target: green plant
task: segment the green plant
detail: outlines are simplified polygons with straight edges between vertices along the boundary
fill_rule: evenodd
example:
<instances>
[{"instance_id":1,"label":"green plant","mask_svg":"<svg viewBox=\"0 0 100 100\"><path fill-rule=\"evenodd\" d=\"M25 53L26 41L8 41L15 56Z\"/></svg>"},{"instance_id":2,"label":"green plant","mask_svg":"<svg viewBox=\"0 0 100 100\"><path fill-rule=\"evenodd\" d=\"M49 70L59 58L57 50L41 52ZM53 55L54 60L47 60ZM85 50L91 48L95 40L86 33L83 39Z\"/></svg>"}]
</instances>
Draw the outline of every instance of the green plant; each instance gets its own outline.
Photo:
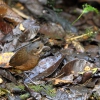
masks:
<instances>
[{"instance_id":1,"label":"green plant","mask_svg":"<svg viewBox=\"0 0 100 100\"><path fill-rule=\"evenodd\" d=\"M72 24L72 25L81 18L83 14L90 12L96 12L98 15L99 11L98 10L90 5L86 4L82 5L83 9L81 14L79 16Z\"/></svg>"},{"instance_id":2,"label":"green plant","mask_svg":"<svg viewBox=\"0 0 100 100\"><path fill-rule=\"evenodd\" d=\"M47 96L54 97L56 95L56 91L54 87L53 89L53 86L49 84L47 85L29 85L29 87L35 91L40 93L43 92L45 93L43 94L49 95Z\"/></svg>"}]
</instances>

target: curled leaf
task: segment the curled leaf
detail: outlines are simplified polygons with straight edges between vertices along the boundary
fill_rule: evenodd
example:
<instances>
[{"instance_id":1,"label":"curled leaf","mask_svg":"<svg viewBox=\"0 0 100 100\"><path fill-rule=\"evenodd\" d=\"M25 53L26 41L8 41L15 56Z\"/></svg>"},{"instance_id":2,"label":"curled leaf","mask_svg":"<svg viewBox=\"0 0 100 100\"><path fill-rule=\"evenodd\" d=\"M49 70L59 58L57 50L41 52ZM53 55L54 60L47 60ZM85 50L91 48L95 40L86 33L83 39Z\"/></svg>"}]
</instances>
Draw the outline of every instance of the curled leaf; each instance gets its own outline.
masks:
<instances>
[{"instance_id":1,"label":"curled leaf","mask_svg":"<svg viewBox=\"0 0 100 100\"><path fill-rule=\"evenodd\" d=\"M58 70L57 69L61 63L64 58L64 56L62 56L56 63L46 70L33 78L33 80L37 80L42 79L46 77L48 77L54 73L56 71L54 70Z\"/></svg>"},{"instance_id":2,"label":"curled leaf","mask_svg":"<svg viewBox=\"0 0 100 100\"><path fill-rule=\"evenodd\" d=\"M0 16L4 19L5 19L9 22L10 22L15 25L16 25L24 20L16 13L7 5L6 4L6 3L2 1L4 0L0 0Z\"/></svg>"}]
</instances>

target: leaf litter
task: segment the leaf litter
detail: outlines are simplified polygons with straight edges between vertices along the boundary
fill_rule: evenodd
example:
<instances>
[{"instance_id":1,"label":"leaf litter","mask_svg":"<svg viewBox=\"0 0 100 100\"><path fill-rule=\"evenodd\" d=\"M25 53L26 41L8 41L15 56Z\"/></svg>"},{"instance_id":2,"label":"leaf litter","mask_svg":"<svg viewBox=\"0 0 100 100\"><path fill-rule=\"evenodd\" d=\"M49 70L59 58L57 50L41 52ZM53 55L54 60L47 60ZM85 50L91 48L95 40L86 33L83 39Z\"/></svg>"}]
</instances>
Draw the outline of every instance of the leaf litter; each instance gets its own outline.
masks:
<instances>
[{"instance_id":1,"label":"leaf litter","mask_svg":"<svg viewBox=\"0 0 100 100\"><path fill-rule=\"evenodd\" d=\"M27 12L27 15L32 16L27 19L23 18L13 11L4 1L0 0L0 19L2 26L0 23L0 77L3 81L0 85L0 99L6 98L10 100L23 100L34 99L39 100L43 99L52 100L92 100L94 99L99 100L100 98L99 88L100 80L99 81L100 75L100 55L99 28L97 24L91 23L95 21L94 18L89 22L90 19L86 18L87 13L83 17L85 23L82 25L82 18L78 19L80 20L75 23L79 23L76 27L72 25L70 21L65 18L66 17L69 19L67 14L69 13L72 18L75 17L75 13L70 9L67 11L63 4L63 7L66 10L61 12L65 13L65 15L63 16L55 11L53 7L48 7L48 3L46 0L42 2L39 0L34 0L35 3L33 3L33 0L29 1L28 0L22 1L24 0L19 0L15 2L11 0L11 1L16 9L17 3L24 4L24 9L19 11L24 12L23 13ZM91 12L94 16L98 18L98 16ZM44 44L42 46L36 43ZM37 56L40 58L36 61ZM83 1L79 0L78 3ZM12 86L12 89L8 88ZM10 63L13 62L13 65ZM64 0L61 2L65 2ZM89 5L85 4L85 6ZM73 13L68 12L71 11ZM31 12L26 11L28 10ZM35 61L35 66L34 64Z\"/></svg>"}]
</instances>

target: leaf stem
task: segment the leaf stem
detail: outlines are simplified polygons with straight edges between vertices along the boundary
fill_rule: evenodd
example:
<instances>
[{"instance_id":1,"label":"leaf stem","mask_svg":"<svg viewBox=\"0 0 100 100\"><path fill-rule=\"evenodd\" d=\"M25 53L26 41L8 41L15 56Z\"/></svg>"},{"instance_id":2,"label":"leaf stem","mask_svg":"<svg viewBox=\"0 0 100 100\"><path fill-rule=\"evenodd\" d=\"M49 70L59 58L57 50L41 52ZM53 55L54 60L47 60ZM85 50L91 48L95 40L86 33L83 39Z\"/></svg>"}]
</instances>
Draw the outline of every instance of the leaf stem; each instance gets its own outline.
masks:
<instances>
[{"instance_id":1,"label":"leaf stem","mask_svg":"<svg viewBox=\"0 0 100 100\"><path fill-rule=\"evenodd\" d=\"M72 25L76 23L74 22L77 22L81 17L84 13L83 11L78 18L72 23Z\"/></svg>"}]
</instances>

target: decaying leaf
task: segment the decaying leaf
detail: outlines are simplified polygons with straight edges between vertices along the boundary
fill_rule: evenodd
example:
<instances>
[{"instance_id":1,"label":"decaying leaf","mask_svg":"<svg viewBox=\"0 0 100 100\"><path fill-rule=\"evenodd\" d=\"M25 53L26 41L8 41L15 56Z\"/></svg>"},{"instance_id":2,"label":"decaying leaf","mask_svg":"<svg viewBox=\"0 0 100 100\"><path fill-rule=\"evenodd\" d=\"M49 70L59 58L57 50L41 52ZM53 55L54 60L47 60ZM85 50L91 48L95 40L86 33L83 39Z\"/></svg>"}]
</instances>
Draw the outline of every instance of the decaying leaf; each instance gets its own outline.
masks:
<instances>
[{"instance_id":1,"label":"decaying leaf","mask_svg":"<svg viewBox=\"0 0 100 100\"><path fill-rule=\"evenodd\" d=\"M37 24L36 20L26 19L28 20L25 20L21 23L17 25L15 29L13 29L13 35L17 36L15 35L17 35L19 39L19 41L24 42L28 41L32 39L36 36L40 29L40 27L38 23Z\"/></svg>"},{"instance_id":2,"label":"decaying leaf","mask_svg":"<svg viewBox=\"0 0 100 100\"><path fill-rule=\"evenodd\" d=\"M39 0L29 0L31 1L27 0L18 0L23 3L24 3L28 10L29 8L30 12L34 13L33 14L41 16L42 15L43 7Z\"/></svg>"},{"instance_id":3,"label":"decaying leaf","mask_svg":"<svg viewBox=\"0 0 100 100\"><path fill-rule=\"evenodd\" d=\"M61 39L61 41L64 37L66 33L65 32L63 28L61 28L63 27L58 24L52 23L51 22L42 24L41 23L40 30L39 32L43 34L45 34L45 36L50 38L53 39Z\"/></svg>"},{"instance_id":4,"label":"decaying leaf","mask_svg":"<svg viewBox=\"0 0 100 100\"><path fill-rule=\"evenodd\" d=\"M66 10L66 8L61 12L61 16L53 10L50 9L44 4L39 3L42 1L52 1L48 0L21 0L13 1L14 5L20 1L23 8L27 7L27 9L21 9L22 11L29 15L30 19L25 20L24 20L18 15L9 7L1 0L0 1L0 38L0 51L2 52L0 55L0 72L1 80L0 85L8 88L3 90L0 86L0 96L5 95L6 99L11 100L15 100L21 99L26 100L33 99L42 100L46 99L55 100L87 100L91 93L96 96L96 90L99 95L99 87L91 91L93 87L99 83L100 71L97 67L95 62L99 63L100 66L100 50L99 46L100 42L92 38L91 41L88 40L96 34L98 30L91 29L81 35L77 35L77 29L74 27L65 19L62 16ZM24 78L24 83L22 79L24 77L15 74L17 73L11 73L10 66L12 69L16 69L24 71L30 70L31 71L21 73L21 75L27 75ZM34 41L38 41L39 38L39 42L43 44L41 47L37 43L35 46L33 45ZM96 45L96 48L92 47L83 49L90 44ZM51 49L47 50L43 50L46 45ZM78 26L79 33L84 29ZM22 83L22 88L16 86L16 85ZM18 50L15 54L9 51L15 51ZM14 84L7 84L8 81L12 81L9 83L15 83ZM61 50L65 50L62 56ZM35 16L37 19L31 19L31 18ZM12 0L6 1L11 3ZM55 96L56 89L58 91ZM17 84L16 79L19 79ZM31 11L27 13L28 9ZM86 18L84 22L88 21ZM37 21L38 18L40 18L38 22ZM60 52L61 54L55 53ZM59 5L57 1L57 6ZM42 50L44 51L40 54ZM31 83L31 86L28 85ZM70 17L72 13L71 11ZM90 51L92 55L90 55ZM67 17L66 15L63 16ZM80 41L82 44L81 46ZM3 52L7 51L6 53ZM88 19L91 20L91 18ZM6 79L6 84L5 82Z\"/></svg>"},{"instance_id":5,"label":"decaying leaf","mask_svg":"<svg viewBox=\"0 0 100 100\"><path fill-rule=\"evenodd\" d=\"M9 62L11 58L14 54L13 52L9 52L5 53L1 53L0 56L0 67L4 68L8 68L12 66L9 65Z\"/></svg>"},{"instance_id":6,"label":"decaying leaf","mask_svg":"<svg viewBox=\"0 0 100 100\"><path fill-rule=\"evenodd\" d=\"M52 78L47 80L51 80L54 86L55 85L60 85L65 84L69 84L73 83L73 79L74 77L72 73L71 75L63 77L64 78Z\"/></svg>"},{"instance_id":7,"label":"decaying leaf","mask_svg":"<svg viewBox=\"0 0 100 100\"><path fill-rule=\"evenodd\" d=\"M70 81L59 79L55 79L53 83L54 85L65 84L72 83L72 81Z\"/></svg>"},{"instance_id":8,"label":"decaying leaf","mask_svg":"<svg viewBox=\"0 0 100 100\"><path fill-rule=\"evenodd\" d=\"M15 76L14 78L9 71L4 69L0 69L0 75L5 78L11 81L16 84L17 80L16 82Z\"/></svg>"},{"instance_id":9,"label":"decaying leaf","mask_svg":"<svg viewBox=\"0 0 100 100\"><path fill-rule=\"evenodd\" d=\"M97 55L98 56L97 52L99 52L99 46L97 45L86 45L85 47L84 45L85 51L91 55L91 58L96 59ZM100 62L96 60L95 60L94 62ZM98 64L98 66L99 66L99 65Z\"/></svg>"},{"instance_id":10,"label":"decaying leaf","mask_svg":"<svg viewBox=\"0 0 100 100\"><path fill-rule=\"evenodd\" d=\"M2 1L4 0L0 0L0 16L4 19L5 19L9 22L10 22L14 25L16 25L24 20L16 13L7 5L6 4L6 3Z\"/></svg>"},{"instance_id":11,"label":"decaying leaf","mask_svg":"<svg viewBox=\"0 0 100 100\"><path fill-rule=\"evenodd\" d=\"M80 78L80 81L83 83L90 78L91 78L94 72L94 71L92 70L96 68L96 69L95 73L97 70L96 66L95 65L91 63L86 61L87 60L81 59L77 59L72 61L71 61L68 63L63 67L58 75L58 76L62 77L67 76L71 74L72 74L76 77L78 77L80 73L82 74L83 72L82 78Z\"/></svg>"},{"instance_id":12,"label":"decaying leaf","mask_svg":"<svg viewBox=\"0 0 100 100\"><path fill-rule=\"evenodd\" d=\"M37 80L42 79L49 76L55 72L56 69L57 71L57 69L61 63L64 58L64 56L62 56L56 63L46 70L33 78L33 80Z\"/></svg>"},{"instance_id":13,"label":"decaying leaf","mask_svg":"<svg viewBox=\"0 0 100 100\"><path fill-rule=\"evenodd\" d=\"M14 27L2 19L0 17L0 30L3 34L7 34L12 31L13 28Z\"/></svg>"}]
</instances>

